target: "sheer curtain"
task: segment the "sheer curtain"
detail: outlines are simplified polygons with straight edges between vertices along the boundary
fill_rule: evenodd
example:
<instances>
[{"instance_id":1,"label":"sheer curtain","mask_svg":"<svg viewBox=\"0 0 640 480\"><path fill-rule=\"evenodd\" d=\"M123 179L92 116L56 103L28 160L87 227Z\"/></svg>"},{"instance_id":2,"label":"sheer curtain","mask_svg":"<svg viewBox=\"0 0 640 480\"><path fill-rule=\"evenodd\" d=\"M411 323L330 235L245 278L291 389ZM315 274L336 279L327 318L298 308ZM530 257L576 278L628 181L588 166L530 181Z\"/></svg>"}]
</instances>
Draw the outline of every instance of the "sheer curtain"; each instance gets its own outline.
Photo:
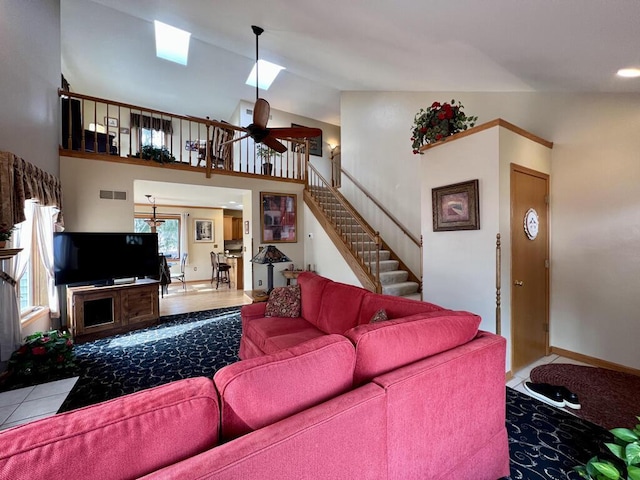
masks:
<instances>
[{"instance_id":1,"label":"sheer curtain","mask_svg":"<svg viewBox=\"0 0 640 480\"><path fill-rule=\"evenodd\" d=\"M57 319L60 315L58 293L54 283L53 233L56 227L56 220L59 210L57 207L36 205L35 210L34 221L38 242L38 246L41 259L46 272L47 280L47 288L48 304L50 311L50 316Z\"/></svg>"},{"instance_id":2,"label":"sheer curtain","mask_svg":"<svg viewBox=\"0 0 640 480\"><path fill-rule=\"evenodd\" d=\"M1 274L0 297L3 307L2 311L3 317L0 322L0 361L7 361L20 344L22 339L21 330L21 317L16 293L17 285L24 274L30 257L33 235L33 221L35 202L31 200L26 200L24 206L24 215L27 219L17 225L12 237L12 248L22 248L22 251L11 260L2 262L9 267Z\"/></svg>"},{"instance_id":3,"label":"sheer curtain","mask_svg":"<svg viewBox=\"0 0 640 480\"><path fill-rule=\"evenodd\" d=\"M180 245L180 258L182 258L182 255L187 254L188 256L188 229L189 213L183 212L181 214ZM187 255L187 265L189 262L189 258Z\"/></svg>"}]
</instances>

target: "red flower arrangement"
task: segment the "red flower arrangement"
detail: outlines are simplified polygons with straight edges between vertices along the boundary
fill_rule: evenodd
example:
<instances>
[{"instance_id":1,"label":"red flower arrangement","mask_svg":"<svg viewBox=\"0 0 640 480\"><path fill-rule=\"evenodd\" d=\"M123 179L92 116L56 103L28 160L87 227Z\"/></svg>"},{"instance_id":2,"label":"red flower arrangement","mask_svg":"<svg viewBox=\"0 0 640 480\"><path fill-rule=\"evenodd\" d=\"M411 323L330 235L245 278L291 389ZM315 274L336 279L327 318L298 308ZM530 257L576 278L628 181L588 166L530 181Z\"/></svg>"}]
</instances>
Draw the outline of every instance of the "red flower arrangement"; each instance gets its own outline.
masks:
<instances>
[{"instance_id":1,"label":"red flower arrangement","mask_svg":"<svg viewBox=\"0 0 640 480\"><path fill-rule=\"evenodd\" d=\"M478 118L477 116L468 116L462 111L463 105L459 102L453 100L449 103L444 103L434 102L431 106L426 109L422 109L414 116L414 124L412 128L412 148L414 154L421 154L420 147L425 144L429 144L443 140L449 136L474 126Z\"/></svg>"},{"instance_id":2,"label":"red flower arrangement","mask_svg":"<svg viewBox=\"0 0 640 480\"><path fill-rule=\"evenodd\" d=\"M75 366L73 352L73 342L69 333L55 330L44 332L37 332L26 337L23 345L13 353L9 361L9 370L11 374L20 377L47 377L64 371Z\"/></svg>"}]
</instances>

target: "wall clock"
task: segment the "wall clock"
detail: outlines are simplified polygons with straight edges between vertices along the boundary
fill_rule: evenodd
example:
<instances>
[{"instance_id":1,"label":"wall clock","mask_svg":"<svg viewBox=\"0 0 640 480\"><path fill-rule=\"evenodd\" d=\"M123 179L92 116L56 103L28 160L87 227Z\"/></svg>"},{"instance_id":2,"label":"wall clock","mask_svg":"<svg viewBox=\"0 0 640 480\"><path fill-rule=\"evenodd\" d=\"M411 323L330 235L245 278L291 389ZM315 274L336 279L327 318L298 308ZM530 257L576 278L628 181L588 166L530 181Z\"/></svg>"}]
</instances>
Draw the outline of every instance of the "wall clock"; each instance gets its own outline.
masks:
<instances>
[{"instance_id":1,"label":"wall clock","mask_svg":"<svg viewBox=\"0 0 640 480\"><path fill-rule=\"evenodd\" d=\"M539 218L537 213L535 209L531 208L525 213L524 219L524 230L527 236L530 240L534 240L537 237L539 229Z\"/></svg>"}]
</instances>

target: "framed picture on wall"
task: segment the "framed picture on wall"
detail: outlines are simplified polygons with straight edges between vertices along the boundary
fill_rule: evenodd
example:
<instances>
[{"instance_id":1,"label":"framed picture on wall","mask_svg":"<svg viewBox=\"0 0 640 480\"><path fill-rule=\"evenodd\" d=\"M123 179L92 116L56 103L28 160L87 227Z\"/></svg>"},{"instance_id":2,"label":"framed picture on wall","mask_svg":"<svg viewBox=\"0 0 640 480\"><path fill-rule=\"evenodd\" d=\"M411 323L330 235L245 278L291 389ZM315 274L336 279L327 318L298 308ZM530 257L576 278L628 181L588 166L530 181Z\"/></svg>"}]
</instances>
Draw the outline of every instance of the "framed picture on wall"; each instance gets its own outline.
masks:
<instances>
[{"instance_id":1,"label":"framed picture on wall","mask_svg":"<svg viewBox=\"0 0 640 480\"><path fill-rule=\"evenodd\" d=\"M214 242L214 229L212 220L202 219L194 219L194 242Z\"/></svg>"},{"instance_id":2,"label":"framed picture on wall","mask_svg":"<svg viewBox=\"0 0 640 480\"><path fill-rule=\"evenodd\" d=\"M118 119L114 117L105 117L105 122L108 127L118 127Z\"/></svg>"},{"instance_id":3,"label":"framed picture on wall","mask_svg":"<svg viewBox=\"0 0 640 480\"><path fill-rule=\"evenodd\" d=\"M476 230L480 230L478 179L473 180L436 188L432 188L433 231Z\"/></svg>"},{"instance_id":4,"label":"framed picture on wall","mask_svg":"<svg viewBox=\"0 0 640 480\"><path fill-rule=\"evenodd\" d=\"M297 194L281 194L277 193L261 192L261 243L292 243L297 242L297 217L296 212L297 198Z\"/></svg>"},{"instance_id":5,"label":"framed picture on wall","mask_svg":"<svg viewBox=\"0 0 640 480\"><path fill-rule=\"evenodd\" d=\"M322 157L323 153L322 152L322 133L318 136L309 138L309 154L311 155L318 156ZM302 125L291 123L291 127L302 127Z\"/></svg>"}]
</instances>

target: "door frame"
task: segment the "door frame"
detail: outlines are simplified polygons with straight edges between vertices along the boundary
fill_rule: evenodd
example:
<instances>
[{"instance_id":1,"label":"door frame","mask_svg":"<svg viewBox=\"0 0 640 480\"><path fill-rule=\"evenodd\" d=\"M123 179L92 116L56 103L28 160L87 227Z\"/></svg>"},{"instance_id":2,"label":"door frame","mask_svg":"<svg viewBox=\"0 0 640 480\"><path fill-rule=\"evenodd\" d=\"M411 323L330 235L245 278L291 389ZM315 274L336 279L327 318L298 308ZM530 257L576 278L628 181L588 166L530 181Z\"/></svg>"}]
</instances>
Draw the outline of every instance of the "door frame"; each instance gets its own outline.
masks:
<instances>
[{"instance_id":1,"label":"door frame","mask_svg":"<svg viewBox=\"0 0 640 480\"><path fill-rule=\"evenodd\" d=\"M545 321L546 325L545 338L545 356L550 355L550 242L550 204L549 195L550 175L515 163L510 163L510 241L511 245L510 260L510 310L511 362L511 368L512 372L514 368L515 350L515 344L514 327L515 323L514 314L514 305L515 289L513 285L514 279L513 267L514 263L513 258L513 240L515 232L523 227L523 219L519 218L515 218L514 208L516 201L516 193L513 187L516 173L527 174L544 180L546 185L546 199L545 203L546 213L546 243L545 247L547 255L547 265L545 269L545 280L546 284L545 301Z\"/></svg>"}]
</instances>

